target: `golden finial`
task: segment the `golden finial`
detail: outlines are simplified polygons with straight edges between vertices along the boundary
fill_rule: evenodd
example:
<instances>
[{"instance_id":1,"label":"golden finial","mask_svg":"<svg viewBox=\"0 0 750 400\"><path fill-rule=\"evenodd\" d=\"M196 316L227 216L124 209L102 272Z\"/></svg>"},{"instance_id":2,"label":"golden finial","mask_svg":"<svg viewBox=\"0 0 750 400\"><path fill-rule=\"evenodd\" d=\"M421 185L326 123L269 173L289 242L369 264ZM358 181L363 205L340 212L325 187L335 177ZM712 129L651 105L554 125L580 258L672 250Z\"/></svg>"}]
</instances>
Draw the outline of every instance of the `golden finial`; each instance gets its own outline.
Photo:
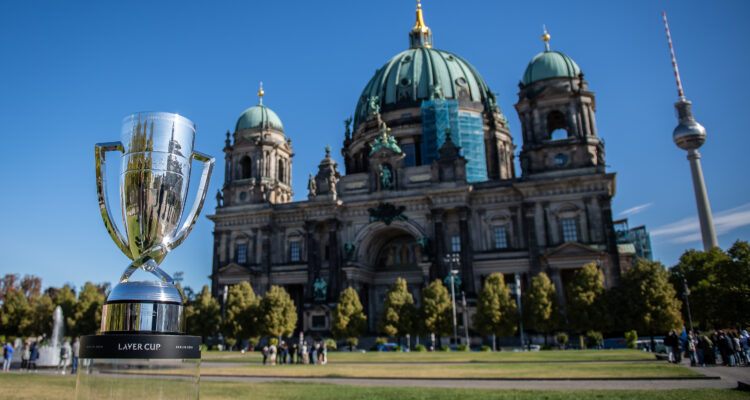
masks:
<instances>
[{"instance_id":1,"label":"golden finial","mask_svg":"<svg viewBox=\"0 0 750 400\"><path fill-rule=\"evenodd\" d=\"M551 35L547 32L546 27L546 25L543 25L543 32L542 39L544 42L546 51L548 51L550 50L549 41L551 37Z\"/></svg>"},{"instance_id":2,"label":"golden finial","mask_svg":"<svg viewBox=\"0 0 750 400\"><path fill-rule=\"evenodd\" d=\"M416 22L414 27L413 30L417 30L423 33L425 33L429 31L429 29L426 25L423 18L423 14L421 6L421 0L417 0L416 18Z\"/></svg>"},{"instance_id":3,"label":"golden finial","mask_svg":"<svg viewBox=\"0 0 750 400\"><path fill-rule=\"evenodd\" d=\"M258 92L257 93L259 97L259 104L262 104L262 99L264 95L263 84L262 80L260 83L260 87Z\"/></svg>"}]
</instances>

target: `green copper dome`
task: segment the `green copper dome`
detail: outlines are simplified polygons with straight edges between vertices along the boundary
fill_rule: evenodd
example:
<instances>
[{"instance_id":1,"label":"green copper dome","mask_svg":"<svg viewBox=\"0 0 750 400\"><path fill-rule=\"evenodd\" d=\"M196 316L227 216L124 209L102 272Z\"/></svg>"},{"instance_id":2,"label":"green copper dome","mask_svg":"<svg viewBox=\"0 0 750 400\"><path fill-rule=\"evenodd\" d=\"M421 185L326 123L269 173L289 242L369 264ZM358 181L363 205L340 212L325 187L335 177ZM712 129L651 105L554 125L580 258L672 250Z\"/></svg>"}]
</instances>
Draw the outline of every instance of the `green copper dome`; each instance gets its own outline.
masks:
<instances>
[{"instance_id":1,"label":"green copper dome","mask_svg":"<svg viewBox=\"0 0 750 400\"><path fill-rule=\"evenodd\" d=\"M239 118L236 125L236 131L240 131L246 129L274 129L283 132L283 126L281 120L275 112L261 103L244 111Z\"/></svg>"},{"instance_id":2,"label":"green copper dome","mask_svg":"<svg viewBox=\"0 0 750 400\"><path fill-rule=\"evenodd\" d=\"M422 101L437 98L458 99L460 91L465 91L470 100L485 105L494 97L483 79L472 65L462 58L452 53L425 46L417 46L396 55L376 72L364 89L357 104L354 119L354 127L365 121L370 113L370 100L377 96L381 112L386 112L402 108L419 107Z\"/></svg>"},{"instance_id":3,"label":"green copper dome","mask_svg":"<svg viewBox=\"0 0 750 400\"><path fill-rule=\"evenodd\" d=\"M534 82L550 78L555 78L564 77L573 78L578 77L581 71L577 64L569 57L564 53L556 51L546 50L533 58L528 65L521 81L522 85L528 85Z\"/></svg>"}]
</instances>

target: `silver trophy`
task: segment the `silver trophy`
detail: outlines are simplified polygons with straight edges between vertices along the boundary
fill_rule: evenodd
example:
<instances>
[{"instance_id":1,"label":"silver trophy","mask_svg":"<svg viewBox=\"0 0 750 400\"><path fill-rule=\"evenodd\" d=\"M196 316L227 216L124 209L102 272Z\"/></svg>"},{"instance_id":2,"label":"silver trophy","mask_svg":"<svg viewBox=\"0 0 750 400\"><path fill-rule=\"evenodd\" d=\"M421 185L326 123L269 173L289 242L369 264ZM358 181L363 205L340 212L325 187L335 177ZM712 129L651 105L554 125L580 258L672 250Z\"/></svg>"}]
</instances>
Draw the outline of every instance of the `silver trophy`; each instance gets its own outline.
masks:
<instances>
[{"instance_id":1,"label":"silver trophy","mask_svg":"<svg viewBox=\"0 0 750 400\"><path fill-rule=\"evenodd\" d=\"M131 115L124 119L121 134L122 142L96 143L96 179L99 205L106 229L121 251L132 260L107 299L102 312L101 333L121 333L186 334L185 315L181 295L170 275L159 267L167 253L181 244L194 226L205 199L215 159L194 150L195 125L188 119L177 114L158 112L145 112ZM106 189L105 152L122 151L120 174L120 196L124 227L124 236L115 224L111 214ZM204 163L200 184L192 208L181 225L189 185L192 159ZM158 277L158 282L130 282L130 276L140 268Z\"/></svg>"}]
</instances>

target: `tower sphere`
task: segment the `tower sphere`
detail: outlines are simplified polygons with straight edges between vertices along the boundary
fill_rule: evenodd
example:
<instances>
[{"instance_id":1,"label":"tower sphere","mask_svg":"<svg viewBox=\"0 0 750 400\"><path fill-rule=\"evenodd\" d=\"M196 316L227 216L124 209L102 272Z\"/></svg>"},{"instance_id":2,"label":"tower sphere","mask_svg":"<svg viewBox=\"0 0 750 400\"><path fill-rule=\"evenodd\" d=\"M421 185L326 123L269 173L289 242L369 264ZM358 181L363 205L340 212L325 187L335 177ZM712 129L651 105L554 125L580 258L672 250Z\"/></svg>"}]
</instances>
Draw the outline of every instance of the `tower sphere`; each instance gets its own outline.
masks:
<instances>
[{"instance_id":1,"label":"tower sphere","mask_svg":"<svg viewBox=\"0 0 750 400\"><path fill-rule=\"evenodd\" d=\"M673 132L673 140L678 147L684 150L691 150L699 148L706 141L706 129L693 118L689 101L681 101L675 104L678 112L679 123Z\"/></svg>"}]
</instances>

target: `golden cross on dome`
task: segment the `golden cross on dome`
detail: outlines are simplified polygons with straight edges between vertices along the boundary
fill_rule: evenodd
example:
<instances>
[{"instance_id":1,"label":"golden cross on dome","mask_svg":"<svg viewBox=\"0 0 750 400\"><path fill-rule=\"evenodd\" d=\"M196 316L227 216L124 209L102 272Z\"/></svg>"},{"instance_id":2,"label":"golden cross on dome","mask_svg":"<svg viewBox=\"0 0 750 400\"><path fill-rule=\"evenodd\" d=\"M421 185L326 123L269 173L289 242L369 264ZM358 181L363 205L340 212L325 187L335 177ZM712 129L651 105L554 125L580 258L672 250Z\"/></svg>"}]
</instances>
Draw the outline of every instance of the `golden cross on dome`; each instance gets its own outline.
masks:
<instances>
[{"instance_id":1,"label":"golden cross on dome","mask_svg":"<svg viewBox=\"0 0 750 400\"><path fill-rule=\"evenodd\" d=\"M551 35L547 32L546 27L546 25L543 25L543 31L542 40L544 41L545 45L545 49L546 51L550 51L549 41L551 37Z\"/></svg>"},{"instance_id":2,"label":"golden cross on dome","mask_svg":"<svg viewBox=\"0 0 750 400\"><path fill-rule=\"evenodd\" d=\"M262 104L262 99L264 95L263 84L262 80L260 83L260 87L258 92L257 93L259 97L259 104Z\"/></svg>"}]
</instances>

